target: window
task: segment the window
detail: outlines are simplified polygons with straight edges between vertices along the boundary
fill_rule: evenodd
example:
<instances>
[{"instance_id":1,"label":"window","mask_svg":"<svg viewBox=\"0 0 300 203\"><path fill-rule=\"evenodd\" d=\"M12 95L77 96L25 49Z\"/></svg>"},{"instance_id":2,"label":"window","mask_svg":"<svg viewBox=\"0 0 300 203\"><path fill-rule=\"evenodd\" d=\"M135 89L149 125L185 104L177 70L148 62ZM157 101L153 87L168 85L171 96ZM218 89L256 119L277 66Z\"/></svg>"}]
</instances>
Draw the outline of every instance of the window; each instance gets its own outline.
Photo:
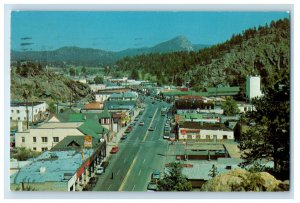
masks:
<instances>
[{"instance_id":1,"label":"window","mask_svg":"<svg viewBox=\"0 0 300 203\"><path fill-rule=\"evenodd\" d=\"M206 135L206 139L210 139L210 135Z\"/></svg>"},{"instance_id":2,"label":"window","mask_svg":"<svg viewBox=\"0 0 300 203\"><path fill-rule=\"evenodd\" d=\"M10 117L10 120L12 120L12 117Z\"/></svg>"},{"instance_id":3,"label":"window","mask_svg":"<svg viewBox=\"0 0 300 203\"><path fill-rule=\"evenodd\" d=\"M33 142L36 142L36 137L33 137Z\"/></svg>"},{"instance_id":4,"label":"window","mask_svg":"<svg viewBox=\"0 0 300 203\"><path fill-rule=\"evenodd\" d=\"M22 137L22 141L24 144L25 141L25 137Z\"/></svg>"},{"instance_id":5,"label":"window","mask_svg":"<svg viewBox=\"0 0 300 203\"><path fill-rule=\"evenodd\" d=\"M27 113L29 113L29 110L24 111Z\"/></svg>"},{"instance_id":6,"label":"window","mask_svg":"<svg viewBox=\"0 0 300 203\"><path fill-rule=\"evenodd\" d=\"M223 135L223 139L228 139L227 135Z\"/></svg>"},{"instance_id":7,"label":"window","mask_svg":"<svg viewBox=\"0 0 300 203\"><path fill-rule=\"evenodd\" d=\"M40 149L43 151L47 151L48 150L45 146L45 149L44 147Z\"/></svg>"},{"instance_id":8,"label":"window","mask_svg":"<svg viewBox=\"0 0 300 203\"><path fill-rule=\"evenodd\" d=\"M25 116L24 119L25 120L27 120Z\"/></svg>"},{"instance_id":9,"label":"window","mask_svg":"<svg viewBox=\"0 0 300 203\"><path fill-rule=\"evenodd\" d=\"M18 120L20 120L20 117L18 117Z\"/></svg>"},{"instance_id":10,"label":"window","mask_svg":"<svg viewBox=\"0 0 300 203\"><path fill-rule=\"evenodd\" d=\"M18 111L17 109L17 113L20 113L19 109Z\"/></svg>"},{"instance_id":11,"label":"window","mask_svg":"<svg viewBox=\"0 0 300 203\"><path fill-rule=\"evenodd\" d=\"M11 113L14 113L14 110L11 110Z\"/></svg>"},{"instance_id":12,"label":"window","mask_svg":"<svg viewBox=\"0 0 300 203\"><path fill-rule=\"evenodd\" d=\"M201 138L200 135L196 135L196 139L200 139Z\"/></svg>"},{"instance_id":13,"label":"window","mask_svg":"<svg viewBox=\"0 0 300 203\"><path fill-rule=\"evenodd\" d=\"M36 151L36 147L33 147L33 150Z\"/></svg>"},{"instance_id":14,"label":"window","mask_svg":"<svg viewBox=\"0 0 300 203\"><path fill-rule=\"evenodd\" d=\"M42 142L45 142L43 143L48 142L48 138L46 137L42 137Z\"/></svg>"},{"instance_id":15,"label":"window","mask_svg":"<svg viewBox=\"0 0 300 203\"><path fill-rule=\"evenodd\" d=\"M59 142L59 137L53 137L53 142Z\"/></svg>"}]
</instances>

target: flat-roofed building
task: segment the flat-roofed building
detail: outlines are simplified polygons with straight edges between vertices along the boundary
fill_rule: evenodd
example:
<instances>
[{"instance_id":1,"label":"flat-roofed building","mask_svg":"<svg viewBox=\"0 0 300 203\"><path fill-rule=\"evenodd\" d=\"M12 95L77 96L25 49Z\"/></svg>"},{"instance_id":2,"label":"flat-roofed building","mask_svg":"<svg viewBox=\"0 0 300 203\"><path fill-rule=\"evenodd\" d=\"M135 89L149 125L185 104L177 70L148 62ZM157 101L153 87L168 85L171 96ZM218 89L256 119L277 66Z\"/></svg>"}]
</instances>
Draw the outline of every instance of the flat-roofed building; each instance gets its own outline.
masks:
<instances>
[{"instance_id":1,"label":"flat-roofed building","mask_svg":"<svg viewBox=\"0 0 300 203\"><path fill-rule=\"evenodd\" d=\"M92 141L88 147L86 144L86 138L83 136L67 136L56 146L50 151L45 152L10 177L10 190L25 190L30 187L32 190L45 191L81 191L87 184L90 178L94 176L95 169L97 165L100 165L102 159L106 154L106 142L93 138L88 140Z\"/></svg>"},{"instance_id":2,"label":"flat-roofed building","mask_svg":"<svg viewBox=\"0 0 300 203\"><path fill-rule=\"evenodd\" d=\"M207 123L187 122L183 122L183 123L179 125L179 129L178 138L181 140L196 140L201 141L216 142L220 140L234 140L234 131L228 128L223 124L213 124Z\"/></svg>"}]
</instances>

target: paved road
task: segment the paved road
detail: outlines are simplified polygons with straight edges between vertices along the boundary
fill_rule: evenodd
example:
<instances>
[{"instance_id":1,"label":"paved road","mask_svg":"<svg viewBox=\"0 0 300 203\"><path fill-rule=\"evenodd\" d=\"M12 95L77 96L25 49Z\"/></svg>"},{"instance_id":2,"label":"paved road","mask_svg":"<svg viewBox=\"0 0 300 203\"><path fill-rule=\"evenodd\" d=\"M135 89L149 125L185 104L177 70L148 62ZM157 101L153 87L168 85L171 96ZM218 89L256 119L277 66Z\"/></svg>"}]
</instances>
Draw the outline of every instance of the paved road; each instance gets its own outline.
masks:
<instances>
[{"instance_id":1,"label":"paved road","mask_svg":"<svg viewBox=\"0 0 300 203\"><path fill-rule=\"evenodd\" d=\"M146 191L148 183L150 180L151 174L154 170L158 170L162 172L164 163L167 157L165 156L168 146L168 142L163 139L163 130L166 119L166 116L161 116L160 111L161 107L166 106L166 103L155 101L154 105L151 100L148 97L145 101L146 107L144 112L134 127L132 132L128 135L126 140L122 141L119 146L120 150L117 154L113 154L110 160L110 164L107 168L105 173L99 176L99 180L93 190L96 191ZM150 126L154 127L154 131L147 131ZM143 126L137 125L142 121L146 124ZM112 172L113 174L113 180L112 177Z\"/></svg>"}]
</instances>

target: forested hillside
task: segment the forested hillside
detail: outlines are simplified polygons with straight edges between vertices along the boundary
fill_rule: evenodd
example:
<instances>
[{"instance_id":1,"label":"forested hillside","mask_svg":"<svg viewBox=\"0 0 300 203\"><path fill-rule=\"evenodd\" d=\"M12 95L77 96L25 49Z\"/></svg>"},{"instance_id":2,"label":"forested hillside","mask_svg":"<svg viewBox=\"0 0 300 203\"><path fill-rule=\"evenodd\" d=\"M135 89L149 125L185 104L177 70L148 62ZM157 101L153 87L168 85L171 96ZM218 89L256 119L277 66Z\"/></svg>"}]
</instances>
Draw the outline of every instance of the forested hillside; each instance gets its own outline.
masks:
<instances>
[{"instance_id":1,"label":"forested hillside","mask_svg":"<svg viewBox=\"0 0 300 203\"><path fill-rule=\"evenodd\" d=\"M46 70L39 64L31 62L20 64L19 62L16 66L11 68L11 85L10 89L11 93L11 101L16 100L25 101L26 97L30 101L38 101L42 100L55 101L62 101L66 102L70 101L71 96L73 101L78 100L84 98L87 100L91 100L92 96L90 88L86 85L78 82L75 82L63 76L58 75L51 71Z\"/></svg>"},{"instance_id":2,"label":"forested hillside","mask_svg":"<svg viewBox=\"0 0 300 203\"><path fill-rule=\"evenodd\" d=\"M288 81L289 76L290 58L290 22L287 18L275 22L273 21L268 25L246 29L242 34L234 35L228 40L221 44L215 45L209 48L205 48L197 52L179 52L163 54L154 54L142 55L134 57L127 57L117 62L118 67L117 71L125 72L133 78L156 80L160 84L187 85L197 90L200 90L208 86L223 85L239 85L244 89L247 75L260 75L262 79L262 87L265 88L270 85L274 84L280 80L284 83Z\"/></svg>"}]
</instances>

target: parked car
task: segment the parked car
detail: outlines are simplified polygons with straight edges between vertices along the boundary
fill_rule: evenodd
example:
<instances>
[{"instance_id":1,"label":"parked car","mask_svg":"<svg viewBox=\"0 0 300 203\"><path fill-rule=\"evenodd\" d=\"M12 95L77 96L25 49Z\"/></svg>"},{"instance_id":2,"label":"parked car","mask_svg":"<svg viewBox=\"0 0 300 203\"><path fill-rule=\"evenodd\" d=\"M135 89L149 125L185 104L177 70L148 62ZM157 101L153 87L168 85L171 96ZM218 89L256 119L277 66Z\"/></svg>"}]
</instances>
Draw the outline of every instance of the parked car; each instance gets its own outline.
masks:
<instances>
[{"instance_id":1,"label":"parked car","mask_svg":"<svg viewBox=\"0 0 300 203\"><path fill-rule=\"evenodd\" d=\"M144 126L144 122L140 122L139 125L140 126Z\"/></svg>"},{"instance_id":2,"label":"parked car","mask_svg":"<svg viewBox=\"0 0 300 203\"><path fill-rule=\"evenodd\" d=\"M139 117L135 117L134 121L138 121L139 119Z\"/></svg>"},{"instance_id":3,"label":"parked car","mask_svg":"<svg viewBox=\"0 0 300 203\"><path fill-rule=\"evenodd\" d=\"M156 183L154 182L149 182L148 187L147 185L147 190L150 190L157 191L158 187Z\"/></svg>"},{"instance_id":4,"label":"parked car","mask_svg":"<svg viewBox=\"0 0 300 203\"><path fill-rule=\"evenodd\" d=\"M111 154L116 153L119 151L119 148L115 146L114 148L113 146L110 152Z\"/></svg>"},{"instance_id":5,"label":"parked car","mask_svg":"<svg viewBox=\"0 0 300 203\"><path fill-rule=\"evenodd\" d=\"M152 179L154 179L159 180L160 178L160 172L156 170L152 173Z\"/></svg>"},{"instance_id":6,"label":"parked car","mask_svg":"<svg viewBox=\"0 0 300 203\"><path fill-rule=\"evenodd\" d=\"M130 133L132 130L132 126L130 126L126 129L125 133Z\"/></svg>"},{"instance_id":7,"label":"parked car","mask_svg":"<svg viewBox=\"0 0 300 203\"><path fill-rule=\"evenodd\" d=\"M105 169L103 168L105 167L100 166L98 167L97 167L96 171L96 175L100 175L103 174Z\"/></svg>"},{"instance_id":8,"label":"parked car","mask_svg":"<svg viewBox=\"0 0 300 203\"><path fill-rule=\"evenodd\" d=\"M123 134L121 138L119 139L124 140L127 138L127 137L128 136L124 134L124 136Z\"/></svg>"}]
</instances>

